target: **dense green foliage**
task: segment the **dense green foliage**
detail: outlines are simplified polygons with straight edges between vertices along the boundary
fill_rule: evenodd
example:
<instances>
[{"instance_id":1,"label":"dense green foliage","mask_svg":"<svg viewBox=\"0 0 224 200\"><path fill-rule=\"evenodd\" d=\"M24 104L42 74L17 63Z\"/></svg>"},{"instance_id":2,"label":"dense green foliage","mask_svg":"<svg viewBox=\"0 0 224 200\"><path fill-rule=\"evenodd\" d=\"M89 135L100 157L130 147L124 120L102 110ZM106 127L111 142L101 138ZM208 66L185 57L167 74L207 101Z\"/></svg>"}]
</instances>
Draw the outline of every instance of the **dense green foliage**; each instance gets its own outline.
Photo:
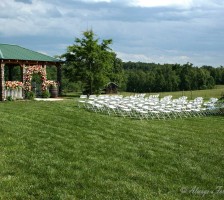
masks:
<instances>
[{"instance_id":1,"label":"dense green foliage","mask_svg":"<svg viewBox=\"0 0 224 200\"><path fill-rule=\"evenodd\" d=\"M8 81L10 79L14 81L21 81L22 79L22 75L20 66L14 66L12 65L8 67L5 67L5 74L4 72L5 77L5 81ZM11 70L11 74L10 74L9 70ZM9 76L11 75L11 77Z\"/></svg>"},{"instance_id":2,"label":"dense green foliage","mask_svg":"<svg viewBox=\"0 0 224 200\"><path fill-rule=\"evenodd\" d=\"M201 90L214 88L215 85L219 85L224 84L224 68L223 66L215 68L211 66L206 66L198 67L191 65L193 64L187 63L182 65L178 64L162 64L134 62L123 62L115 56L114 58L112 71L106 73L107 77L107 81L116 82L120 87L120 91L135 92L161 92L178 91L182 91ZM74 76L71 72L75 67L68 64L65 68L65 82L67 79L67 83L65 85L67 88L73 84L76 92L82 90L82 81Z\"/></svg>"},{"instance_id":3,"label":"dense green foliage","mask_svg":"<svg viewBox=\"0 0 224 200\"><path fill-rule=\"evenodd\" d=\"M119 62L117 61L115 53L111 50L109 46L112 42L112 40L103 40L99 45L99 39L95 39L95 35L92 30L91 31L87 31L83 33L83 39L76 38L74 45L68 47L67 53L62 56L66 59L66 66L64 66L64 72L66 77L71 81L80 81L83 88L84 92L88 94L99 93L110 80L110 79L114 79L115 81L121 77L113 75L114 73L118 72L117 69L119 69Z\"/></svg>"},{"instance_id":4,"label":"dense green foliage","mask_svg":"<svg viewBox=\"0 0 224 200\"><path fill-rule=\"evenodd\" d=\"M126 82L128 92L153 92L170 91L174 91L193 90L208 89L212 88L217 84L224 84L224 67L214 68L210 66L196 67L189 63L183 65L177 64L166 64L144 63L140 63L128 62L124 64L125 73L127 77L127 84Z\"/></svg>"},{"instance_id":5,"label":"dense green foliage","mask_svg":"<svg viewBox=\"0 0 224 200\"><path fill-rule=\"evenodd\" d=\"M1 180L0 189L0 199L135 199L152 199L156 200L191 199L223 199L223 193L218 193L218 186L223 186L224 168L223 152L224 136L223 127L224 117L213 117L194 118L171 120L158 120L142 121L125 118L108 116L88 112L75 106L75 99L58 102L46 102L24 101L0 103L0 138L0 176ZM203 191L207 190L214 191L214 194L199 193L197 190Z\"/></svg>"}]
</instances>

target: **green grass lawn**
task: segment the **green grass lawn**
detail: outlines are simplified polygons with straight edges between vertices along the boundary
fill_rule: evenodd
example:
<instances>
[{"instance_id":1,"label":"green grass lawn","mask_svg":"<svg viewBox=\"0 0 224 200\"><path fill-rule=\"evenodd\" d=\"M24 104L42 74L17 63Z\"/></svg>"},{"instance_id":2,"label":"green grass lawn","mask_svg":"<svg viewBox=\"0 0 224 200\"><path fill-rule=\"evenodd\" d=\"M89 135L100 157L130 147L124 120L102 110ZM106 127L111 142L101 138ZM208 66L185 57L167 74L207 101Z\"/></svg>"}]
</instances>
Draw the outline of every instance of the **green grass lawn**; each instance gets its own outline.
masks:
<instances>
[{"instance_id":1,"label":"green grass lawn","mask_svg":"<svg viewBox=\"0 0 224 200\"><path fill-rule=\"evenodd\" d=\"M174 99L175 98L178 98L182 96L187 96L189 100L190 99L195 99L197 97L202 97L207 100L212 97L217 98L221 98L224 94L224 85L216 85L214 89L201 90L185 91L167 92L149 93L152 94L160 94L160 97L163 97L168 95L172 95ZM121 94L126 95L133 95L133 93L121 92ZM149 95L148 93L147 95Z\"/></svg>"},{"instance_id":2,"label":"green grass lawn","mask_svg":"<svg viewBox=\"0 0 224 200\"><path fill-rule=\"evenodd\" d=\"M167 95L173 94L171 95L175 98L177 98L181 96L187 96L189 100L190 99L193 99L197 97L205 97L203 98L208 99L212 97L216 98L220 98L223 94L224 96L224 85L218 85L213 89L201 90L185 91L180 91L174 92L168 93L170 92L164 92L160 93L160 96L163 97Z\"/></svg>"},{"instance_id":3,"label":"green grass lawn","mask_svg":"<svg viewBox=\"0 0 224 200\"><path fill-rule=\"evenodd\" d=\"M159 199L224 199L224 116L216 116L170 120L136 120L128 118L115 117L89 112L77 107L74 99L70 99L59 102L47 102L21 101L0 103L0 199L105 199ZM219 186L223 188L217 192Z\"/></svg>"}]
</instances>

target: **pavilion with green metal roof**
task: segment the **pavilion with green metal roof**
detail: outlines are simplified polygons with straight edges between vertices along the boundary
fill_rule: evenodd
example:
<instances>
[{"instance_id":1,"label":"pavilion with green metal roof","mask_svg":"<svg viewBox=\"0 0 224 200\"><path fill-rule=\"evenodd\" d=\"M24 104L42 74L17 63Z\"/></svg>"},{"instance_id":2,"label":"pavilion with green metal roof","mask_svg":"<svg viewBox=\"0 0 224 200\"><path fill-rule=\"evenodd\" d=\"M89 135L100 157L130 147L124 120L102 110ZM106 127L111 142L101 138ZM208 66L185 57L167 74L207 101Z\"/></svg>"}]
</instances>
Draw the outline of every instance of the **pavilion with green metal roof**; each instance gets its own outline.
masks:
<instances>
[{"instance_id":1,"label":"pavilion with green metal roof","mask_svg":"<svg viewBox=\"0 0 224 200\"><path fill-rule=\"evenodd\" d=\"M20 66L22 74L21 80L24 84L24 75L26 66L34 66L36 65L41 66L46 69L47 66L51 66L53 65L57 67L57 81L59 84L59 96L62 92L62 91L61 76L62 78L61 68L63 61L44 54L31 50L22 47L17 45L5 44L0 44L0 101L6 100L5 99L5 80L4 72L5 67L8 67L9 77L9 82L12 76L12 71L11 69L15 66Z\"/></svg>"}]
</instances>

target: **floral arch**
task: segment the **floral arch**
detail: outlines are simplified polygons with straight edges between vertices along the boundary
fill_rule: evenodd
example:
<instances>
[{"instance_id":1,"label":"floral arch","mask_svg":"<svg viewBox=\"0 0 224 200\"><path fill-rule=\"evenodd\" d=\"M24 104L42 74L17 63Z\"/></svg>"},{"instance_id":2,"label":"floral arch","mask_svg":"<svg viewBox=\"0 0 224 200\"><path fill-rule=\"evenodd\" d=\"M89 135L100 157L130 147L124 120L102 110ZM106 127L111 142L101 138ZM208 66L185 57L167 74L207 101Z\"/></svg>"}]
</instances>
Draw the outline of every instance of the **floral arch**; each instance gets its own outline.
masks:
<instances>
[{"instance_id":1,"label":"floral arch","mask_svg":"<svg viewBox=\"0 0 224 200\"><path fill-rule=\"evenodd\" d=\"M32 75L35 74L40 74L41 76L42 84L42 88L41 86L42 91L46 91L47 89L48 83L47 85L46 69L46 68L41 65L33 65L35 66L31 66L25 67L25 71L26 70L24 77L25 76L24 90L27 92L30 92L32 89L31 81L32 79Z\"/></svg>"},{"instance_id":2,"label":"floral arch","mask_svg":"<svg viewBox=\"0 0 224 200\"><path fill-rule=\"evenodd\" d=\"M60 85L59 82L57 82L53 80L47 80L46 66L42 65L40 65L24 66L26 65L22 66L23 76L23 82L17 81L6 81L5 84L5 98L19 99L23 99L25 94L25 98L29 98L30 94L32 96L36 94L32 94L32 83L31 83L33 76L33 74L39 74L41 77L42 84L41 85L42 97L46 98L50 97L54 98L58 97L58 89ZM24 90L25 93L23 93L23 88Z\"/></svg>"}]
</instances>

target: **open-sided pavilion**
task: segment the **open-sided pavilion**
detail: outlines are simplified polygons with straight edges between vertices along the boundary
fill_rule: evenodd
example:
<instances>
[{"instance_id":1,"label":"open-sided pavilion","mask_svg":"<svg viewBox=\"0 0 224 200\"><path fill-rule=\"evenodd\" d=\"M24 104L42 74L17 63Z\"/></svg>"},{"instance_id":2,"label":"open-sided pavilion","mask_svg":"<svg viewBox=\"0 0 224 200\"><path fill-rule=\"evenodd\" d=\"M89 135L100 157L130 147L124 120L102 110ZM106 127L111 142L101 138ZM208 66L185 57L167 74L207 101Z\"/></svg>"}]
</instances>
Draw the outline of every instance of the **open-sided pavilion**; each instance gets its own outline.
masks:
<instances>
[{"instance_id":1,"label":"open-sided pavilion","mask_svg":"<svg viewBox=\"0 0 224 200\"><path fill-rule=\"evenodd\" d=\"M27 49L17 45L4 44L0 44L0 101L6 100L5 99L5 77L4 73L5 71L5 67L8 67L8 80L12 82L12 71L13 67L18 66L20 66L21 72L21 80L17 80L20 81L25 84L25 74L28 67L35 66L40 66L46 73L46 67L49 66L55 66L57 69L57 81L59 84L59 95L61 95L62 91L62 86L61 82L62 76L62 71L61 67L63 63L64 62L60 60L41 53Z\"/></svg>"}]
</instances>

